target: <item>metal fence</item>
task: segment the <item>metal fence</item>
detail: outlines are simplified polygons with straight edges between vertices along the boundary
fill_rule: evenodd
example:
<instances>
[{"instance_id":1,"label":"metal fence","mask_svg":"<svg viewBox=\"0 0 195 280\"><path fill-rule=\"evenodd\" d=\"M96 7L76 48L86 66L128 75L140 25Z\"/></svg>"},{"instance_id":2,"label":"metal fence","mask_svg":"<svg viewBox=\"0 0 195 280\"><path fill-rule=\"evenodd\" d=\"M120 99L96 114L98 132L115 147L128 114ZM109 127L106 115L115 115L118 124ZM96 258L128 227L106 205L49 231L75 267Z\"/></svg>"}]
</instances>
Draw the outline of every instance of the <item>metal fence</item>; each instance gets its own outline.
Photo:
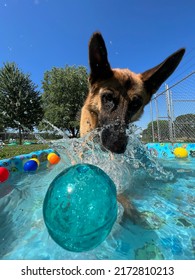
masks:
<instances>
[{"instance_id":1,"label":"metal fence","mask_svg":"<svg viewBox=\"0 0 195 280\"><path fill-rule=\"evenodd\" d=\"M178 82L171 86L165 85L165 89L159 93L155 95L151 101L150 105L150 109L151 121L148 126L143 132L142 138L144 142L195 142L195 70L193 72Z\"/></svg>"}]
</instances>

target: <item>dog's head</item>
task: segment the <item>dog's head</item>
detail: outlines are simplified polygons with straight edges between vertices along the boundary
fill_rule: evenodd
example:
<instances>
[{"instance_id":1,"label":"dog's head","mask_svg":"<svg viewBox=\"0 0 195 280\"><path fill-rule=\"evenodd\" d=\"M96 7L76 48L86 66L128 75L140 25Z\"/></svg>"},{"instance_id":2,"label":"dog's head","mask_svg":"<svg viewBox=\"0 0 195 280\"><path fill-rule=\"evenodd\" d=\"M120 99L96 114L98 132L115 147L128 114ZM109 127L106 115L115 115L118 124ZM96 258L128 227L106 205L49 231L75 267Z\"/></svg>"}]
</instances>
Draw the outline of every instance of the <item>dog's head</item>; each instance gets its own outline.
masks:
<instances>
[{"instance_id":1,"label":"dog's head","mask_svg":"<svg viewBox=\"0 0 195 280\"><path fill-rule=\"evenodd\" d=\"M186 49L181 49L174 53L161 63L155 67L140 74L136 74L127 69L111 69L107 56L107 50L102 35L99 33L94 33L89 43L89 62L91 71L89 79L90 85L90 91L86 102L89 110L93 115L95 127L91 126L92 129L96 127L101 127L101 141L104 147L113 152L118 153L122 153L126 150L127 141L126 128L128 124L139 119L143 112L145 105L150 101L151 97L158 89L165 80L171 75L178 65Z\"/></svg>"}]
</instances>

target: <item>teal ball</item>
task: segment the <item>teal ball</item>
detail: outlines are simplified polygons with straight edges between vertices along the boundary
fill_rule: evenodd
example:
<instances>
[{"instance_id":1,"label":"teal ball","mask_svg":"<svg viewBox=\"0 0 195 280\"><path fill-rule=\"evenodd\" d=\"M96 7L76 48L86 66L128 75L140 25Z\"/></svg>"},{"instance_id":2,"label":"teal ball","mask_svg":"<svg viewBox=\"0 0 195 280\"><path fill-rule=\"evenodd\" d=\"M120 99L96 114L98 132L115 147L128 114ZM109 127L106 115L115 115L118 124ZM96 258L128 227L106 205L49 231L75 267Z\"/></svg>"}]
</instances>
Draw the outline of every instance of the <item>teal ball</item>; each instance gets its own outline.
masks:
<instances>
[{"instance_id":1,"label":"teal ball","mask_svg":"<svg viewBox=\"0 0 195 280\"><path fill-rule=\"evenodd\" d=\"M102 170L94 165L86 164L78 164L66 169L55 178L50 185L45 197L43 205L43 215L46 226L50 235L56 243L65 249L71 251L79 252L91 250L103 242L110 232L117 217L117 206L116 189L115 185L108 175Z\"/></svg>"}]
</instances>

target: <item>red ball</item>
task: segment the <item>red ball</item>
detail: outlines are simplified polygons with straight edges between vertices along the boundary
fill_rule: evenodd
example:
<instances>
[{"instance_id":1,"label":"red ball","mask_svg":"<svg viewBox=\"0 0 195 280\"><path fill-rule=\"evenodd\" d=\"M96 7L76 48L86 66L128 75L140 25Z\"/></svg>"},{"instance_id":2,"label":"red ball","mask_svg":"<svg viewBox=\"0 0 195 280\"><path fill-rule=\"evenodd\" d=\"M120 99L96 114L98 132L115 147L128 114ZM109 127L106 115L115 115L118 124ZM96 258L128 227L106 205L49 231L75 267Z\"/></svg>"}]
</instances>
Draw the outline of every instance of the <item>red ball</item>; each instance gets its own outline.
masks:
<instances>
[{"instance_id":1,"label":"red ball","mask_svg":"<svg viewBox=\"0 0 195 280\"><path fill-rule=\"evenodd\" d=\"M8 169L7 169L4 167L0 167L0 183L1 183L7 180L9 176L9 172Z\"/></svg>"}]
</instances>

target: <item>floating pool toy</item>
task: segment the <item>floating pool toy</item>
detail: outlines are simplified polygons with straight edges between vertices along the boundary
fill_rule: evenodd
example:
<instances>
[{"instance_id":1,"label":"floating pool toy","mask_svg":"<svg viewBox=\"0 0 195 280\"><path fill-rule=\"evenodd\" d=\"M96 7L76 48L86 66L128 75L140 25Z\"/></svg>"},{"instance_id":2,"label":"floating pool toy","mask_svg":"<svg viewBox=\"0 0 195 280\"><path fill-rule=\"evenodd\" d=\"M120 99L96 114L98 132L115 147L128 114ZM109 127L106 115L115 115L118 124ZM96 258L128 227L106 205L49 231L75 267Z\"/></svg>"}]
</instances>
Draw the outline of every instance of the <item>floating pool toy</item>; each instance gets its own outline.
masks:
<instances>
[{"instance_id":1,"label":"floating pool toy","mask_svg":"<svg viewBox=\"0 0 195 280\"><path fill-rule=\"evenodd\" d=\"M47 158L50 163L51 164L55 164L59 163L60 159L60 158L57 154L53 153L50 153Z\"/></svg>"},{"instance_id":2,"label":"floating pool toy","mask_svg":"<svg viewBox=\"0 0 195 280\"><path fill-rule=\"evenodd\" d=\"M38 167L38 163L33 159L32 159L28 161L24 164L24 166L23 167L25 172L27 172L36 171Z\"/></svg>"},{"instance_id":3,"label":"floating pool toy","mask_svg":"<svg viewBox=\"0 0 195 280\"><path fill-rule=\"evenodd\" d=\"M43 215L46 226L50 235L54 241L66 250L78 252L90 250L98 246L108 236L117 217L117 209L116 188L113 182L105 172L96 166L88 164L78 164L66 169L57 176L52 182L46 194L43 205Z\"/></svg>"},{"instance_id":4,"label":"floating pool toy","mask_svg":"<svg viewBox=\"0 0 195 280\"><path fill-rule=\"evenodd\" d=\"M40 161L36 158L31 158L31 160L33 160L37 162L38 166L40 165Z\"/></svg>"},{"instance_id":5,"label":"floating pool toy","mask_svg":"<svg viewBox=\"0 0 195 280\"><path fill-rule=\"evenodd\" d=\"M49 160L52 155L56 155L56 153L52 152L48 154L47 158L48 162Z\"/></svg>"},{"instance_id":6,"label":"floating pool toy","mask_svg":"<svg viewBox=\"0 0 195 280\"><path fill-rule=\"evenodd\" d=\"M33 143L31 142L27 141L22 144L24 145L31 145Z\"/></svg>"},{"instance_id":7,"label":"floating pool toy","mask_svg":"<svg viewBox=\"0 0 195 280\"><path fill-rule=\"evenodd\" d=\"M186 158L188 156L188 152L185 148L181 147L176 147L178 148L175 148L173 152L176 157L179 158Z\"/></svg>"},{"instance_id":8,"label":"floating pool toy","mask_svg":"<svg viewBox=\"0 0 195 280\"><path fill-rule=\"evenodd\" d=\"M4 182L5 181L9 178L9 173L8 169L4 167L0 167L0 183Z\"/></svg>"}]
</instances>

